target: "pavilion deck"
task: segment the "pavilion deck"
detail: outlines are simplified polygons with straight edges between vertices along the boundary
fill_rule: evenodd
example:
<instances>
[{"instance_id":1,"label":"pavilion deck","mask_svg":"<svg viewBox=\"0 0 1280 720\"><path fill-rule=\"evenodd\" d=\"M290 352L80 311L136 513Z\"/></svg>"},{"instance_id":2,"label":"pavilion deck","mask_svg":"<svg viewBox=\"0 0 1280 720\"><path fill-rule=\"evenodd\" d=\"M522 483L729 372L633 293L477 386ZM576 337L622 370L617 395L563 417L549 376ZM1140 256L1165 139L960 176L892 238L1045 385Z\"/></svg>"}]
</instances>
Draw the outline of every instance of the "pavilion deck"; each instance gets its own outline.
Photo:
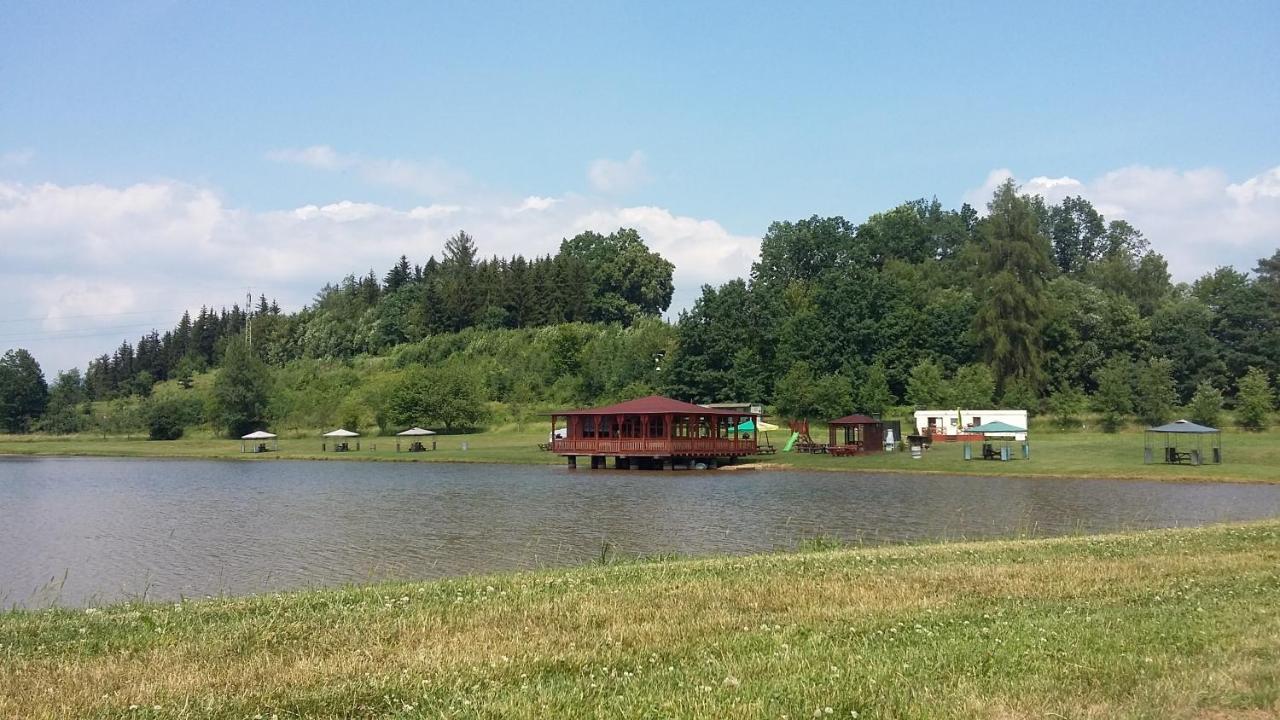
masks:
<instances>
[{"instance_id":1,"label":"pavilion deck","mask_svg":"<svg viewBox=\"0 0 1280 720\"><path fill-rule=\"evenodd\" d=\"M592 458L592 467L601 466L605 457L617 458L619 467L650 466L665 460L718 461L757 454L758 445L755 433L739 432L738 425L756 416L740 411L709 408L657 396L650 396L606 407L564 411L551 414L552 438L547 447L549 451L568 457L570 466L576 467L576 458L583 455Z\"/></svg>"}]
</instances>

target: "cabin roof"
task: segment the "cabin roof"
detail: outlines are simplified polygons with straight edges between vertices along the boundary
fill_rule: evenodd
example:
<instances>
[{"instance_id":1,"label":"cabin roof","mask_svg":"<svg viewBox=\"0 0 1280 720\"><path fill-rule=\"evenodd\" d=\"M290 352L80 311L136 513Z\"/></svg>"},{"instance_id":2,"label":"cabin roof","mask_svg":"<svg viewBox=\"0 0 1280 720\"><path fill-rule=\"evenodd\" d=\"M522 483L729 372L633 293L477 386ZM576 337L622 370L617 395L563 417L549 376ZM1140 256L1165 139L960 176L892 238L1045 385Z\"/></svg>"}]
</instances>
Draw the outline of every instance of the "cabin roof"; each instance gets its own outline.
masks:
<instances>
[{"instance_id":1,"label":"cabin roof","mask_svg":"<svg viewBox=\"0 0 1280 720\"><path fill-rule=\"evenodd\" d=\"M827 425L854 425L879 424L881 421L869 416L862 414L853 414L838 419L829 421Z\"/></svg>"},{"instance_id":2,"label":"cabin roof","mask_svg":"<svg viewBox=\"0 0 1280 720\"><path fill-rule=\"evenodd\" d=\"M551 414L558 416L649 414L663 414L744 416L744 412L706 407L657 395L652 395L601 407L559 411Z\"/></svg>"}]
</instances>

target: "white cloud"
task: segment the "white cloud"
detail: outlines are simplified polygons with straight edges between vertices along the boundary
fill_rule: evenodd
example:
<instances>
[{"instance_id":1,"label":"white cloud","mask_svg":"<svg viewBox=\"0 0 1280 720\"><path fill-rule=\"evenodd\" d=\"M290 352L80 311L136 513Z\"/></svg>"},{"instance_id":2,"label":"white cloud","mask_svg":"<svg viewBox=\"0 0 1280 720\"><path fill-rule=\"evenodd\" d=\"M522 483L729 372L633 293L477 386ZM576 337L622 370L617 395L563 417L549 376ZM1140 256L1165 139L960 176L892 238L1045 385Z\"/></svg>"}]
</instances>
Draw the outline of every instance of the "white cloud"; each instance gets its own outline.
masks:
<instances>
[{"instance_id":1,"label":"white cloud","mask_svg":"<svg viewBox=\"0 0 1280 720\"><path fill-rule=\"evenodd\" d=\"M440 253L446 239L463 228L475 237L483 255L537 255L557 252L561 239L587 229L608 233L622 226L636 227L652 248L676 263L677 307L693 299L701 282L717 283L746 273L758 249L759 239L733 234L715 221L678 215L658 206L622 207L599 199L573 195L475 202L464 205L434 204L401 209L379 204L349 201L264 212L234 208L209 188L169 180L125 186L0 183L0 291L0 299L12 317L33 320L0 325L0 349L21 346L31 349L49 372L77 365L151 328L170 328L185 309L242 303L247 288L274 298L291 310L309 302L320 287L349 273L384 272L402 253L418 264Z\"/></svg>"},{"instance_id":2,"label":"white cloud","mask_svg":"<svg viewBox=\"0 0 1280 720\"><path fill-rule=\"evenodd\" d=\"M0 167L20 167L28 164L35 158L35 151L31 149L21 149L0 153Z\"/></svg>"},{"instance_id":3,"label":"white cloud","mask_svg":"<svg viewBox=\"0 0 1280 720\"><path fill-rule=\"evenodd\" d=\"M560 201L559 199L550 197L530 196L525 198L522 202L516 209L517 212L534 211L543 211L550 208Z\"/></svg>"},{"instance_id":4,"label":"white cloud","mask_svg":"<svg viewBox=\"0 0 1280 720\"><path fill-rule=\"evenodd\" d=\"M468 176L440 161L418 162L400 159L371 158L352 153L342 153L327 145L317 145L303 148L286 148L269 151L265 156L270 160L325 171L352 171L365 182L408 191L425 196L442 196L455 195L469 188L473 184Z\"/></svg>"},{"instance_id":5,"label":"white cloud","mask_svg":"<svg viewBox=\"0 0 1280 720\"><path fill-rule=\"evenodd\" d=\"M330 170L348 166L349 162L338 154L332 147L325 145L318 145L304 148L274 150L267 153L267 158L277 162L290 163L318 169Z\"/></svg>"},{"instance_id":6,"label":"white cloud","mask_svg":"<svg viewBox=\"0 0 1280 720\"><path fill-rule=\"evenodd\" d=\"M1252 269L1259 258L1271 256L1280 246L1280 165L1235 184L1222 170L1207 168L1184 170L1129 165L1084 182L1070 177L1055 178L1037 177L1021 183L1023 192L1041 195L1049 203L1057 203L1067 196L1084 196L1108 219L1125 219L1144 233L1156 251L1165 256L1175 281L1190 281L1219 266L1231 265L1244 272ZM965 193L964 200L983 212L995 188L1013 173L1008 169L991 170L983 184Z\"/></svg>"},{"instance_id":7,"label":"white cloud","mask_svg":"<svg viewBox=\"0 0 1280 720\"><path fill-rule=\"evenodd\" d=\"M620 161L606 158L601 158L592 162L588 169L588 177L591 187L598 191L611 194L625 193L643 186L651 180L646 155L637 149L625 160Z\"/></svg>"}]
</instances>

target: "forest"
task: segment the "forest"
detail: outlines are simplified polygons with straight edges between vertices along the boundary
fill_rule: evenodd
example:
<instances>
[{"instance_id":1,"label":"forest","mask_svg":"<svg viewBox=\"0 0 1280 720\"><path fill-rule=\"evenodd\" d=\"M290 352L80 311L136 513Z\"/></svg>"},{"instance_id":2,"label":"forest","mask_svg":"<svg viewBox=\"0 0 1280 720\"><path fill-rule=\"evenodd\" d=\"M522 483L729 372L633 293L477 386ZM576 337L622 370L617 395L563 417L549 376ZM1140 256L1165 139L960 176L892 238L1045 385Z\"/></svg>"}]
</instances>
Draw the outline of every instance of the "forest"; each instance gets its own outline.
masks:
<instances>
[{"instance_id":1,"label":"forest","mask_svg":"<svg viewBox=\"0 0 1280 720\"><path fill-rule=\"evenodd\" d=\"M596 403L656 392L694 401L750 400L767 402L783 417L829 418L856 410L883 415L907 407L1005 405L1055 416L1065 428L1091 412L1110 431L1131 422L1158 423L1184 411L1212 424L1224 406L1246 427L1266 427L1276 402L1272 382L1280 368L1280 250L1248 270L1215 267L1191 283L1172 283L1165 260L1137 227L1103 216L1083 197L1050 204L1007 183L996 191L984 214L969 206L946 210L937 200L913 200L855 223L838 216L773 222L748 277L702 288L697 301L672 323L661 319L673 300L673 267L630 228L566 238L554 256L482 258L475 240L462 231L448 240L441 255L418 264L403 255L384 274L351 275L320 290L308 306L289 314L264 296L253 306L185 313L172 329L154 331L47 381L31 353L15 348L0 358L0 427L9 432L119 432L147 426L152 437L180 437L183 428L202 424L228 434L252 427L312 428L339 424L394 430L414 423L454 430L527 415L537 408Z\"/></svg>"}]
</instances>

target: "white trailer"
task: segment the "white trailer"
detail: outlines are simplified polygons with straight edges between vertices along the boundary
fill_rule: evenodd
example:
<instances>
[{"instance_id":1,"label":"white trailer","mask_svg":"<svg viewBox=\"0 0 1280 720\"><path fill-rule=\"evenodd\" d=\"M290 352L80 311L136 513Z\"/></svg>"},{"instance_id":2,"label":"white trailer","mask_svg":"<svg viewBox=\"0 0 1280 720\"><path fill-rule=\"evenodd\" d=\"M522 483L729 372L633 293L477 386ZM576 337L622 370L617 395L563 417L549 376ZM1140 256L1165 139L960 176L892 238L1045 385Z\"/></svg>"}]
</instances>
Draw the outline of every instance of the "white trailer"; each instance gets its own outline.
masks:
<instances>
[{"instance_id":1,"label":"white trailer","mask_svg":"<svg viewBox=\"0 0 1280 720\"><path fill-rule=\"evenodd\" d=\"M1003 422L1024 429L1024 432L1016 433L1014 439L1018 441L1025 441L1027 434L1025 430L1028 426L1027 410L1005 409L971 410L965 409L917 410L914 415L917 434L938 437L949 437L965 434L968 428L995 421Z\"/></svg>"}]
</instances>

